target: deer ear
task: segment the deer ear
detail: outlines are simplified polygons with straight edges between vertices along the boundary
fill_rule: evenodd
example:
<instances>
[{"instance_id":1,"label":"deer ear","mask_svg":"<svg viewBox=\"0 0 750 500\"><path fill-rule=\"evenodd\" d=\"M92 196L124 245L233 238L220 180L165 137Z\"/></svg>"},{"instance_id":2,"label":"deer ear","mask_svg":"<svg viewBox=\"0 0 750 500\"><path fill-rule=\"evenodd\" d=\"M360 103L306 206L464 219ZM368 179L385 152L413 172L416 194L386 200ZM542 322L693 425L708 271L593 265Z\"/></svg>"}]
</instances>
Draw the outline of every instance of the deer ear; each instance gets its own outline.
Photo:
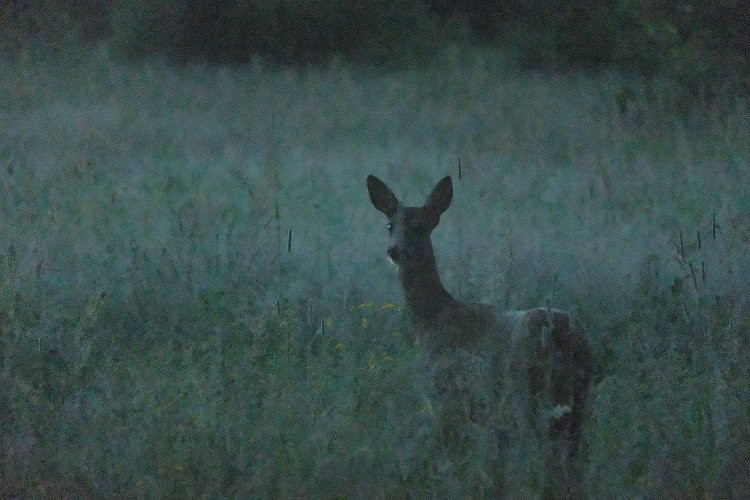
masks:
<instances>
[{"instance_id":1,"label":"deer ear","mask_svg":"<svg viewBox=\"0 0 750 500\"><path fill-rule=\"evenodd\" d=\"M453 192L452 180L450 176L446 176L440 181L438 183L432 191L425 204L425 208L429 209L439 216L450 206L452 200Z\"/></svg>"},{"instance_id":2,"label":"deer ear","mask_svg":"<svg viewBox=\"0 0 750 500\"><path fill-rule=\"evenodd\" d=\"M367 185L370 199L375 208L383 213L390 218L394 217L396 213L398 205L398 200L392 192L383 181L372 175L367 176Z\"/></svg>"}]
</instances>

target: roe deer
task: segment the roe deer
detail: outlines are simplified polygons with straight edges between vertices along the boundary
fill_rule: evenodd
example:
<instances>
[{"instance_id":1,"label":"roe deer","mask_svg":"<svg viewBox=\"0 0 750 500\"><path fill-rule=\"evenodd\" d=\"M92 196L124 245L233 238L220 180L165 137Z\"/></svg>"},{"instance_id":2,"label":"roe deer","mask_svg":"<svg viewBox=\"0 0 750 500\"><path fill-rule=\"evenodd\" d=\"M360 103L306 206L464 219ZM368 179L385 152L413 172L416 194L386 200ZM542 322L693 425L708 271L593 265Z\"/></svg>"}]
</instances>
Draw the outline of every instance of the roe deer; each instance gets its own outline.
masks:
<instances>
[{"instance_id":1,"label":"roe deer","mask_svg":"<svg viewBox=\"0 0 750 500\"><path fill-rule=\"evenodd\" d=\"M490 369L493 375L512 379L513 392L527 392L516 397L524 400L522 412L539 436L564 443L556 452L564 462L575 454L580 438L584 404L593 366L585 338L573 331L571 316L560 310L539 308L523 311L503 311L493 305L465 303L453 298L440 281L430 236L452 201L453 191L451 177L444 177L432 191L422 207L405 207L379 178L371 175L366 179L371 203L388 218L389 245L386 254L396 264L404 296L416 332L434 360L444 359L468 352L489 358ZM438 383L442 398L459 398L465 404L465 392L454 383L453 377L461 377L461 367L454 366Z\"/></svg>"}]
</instances>

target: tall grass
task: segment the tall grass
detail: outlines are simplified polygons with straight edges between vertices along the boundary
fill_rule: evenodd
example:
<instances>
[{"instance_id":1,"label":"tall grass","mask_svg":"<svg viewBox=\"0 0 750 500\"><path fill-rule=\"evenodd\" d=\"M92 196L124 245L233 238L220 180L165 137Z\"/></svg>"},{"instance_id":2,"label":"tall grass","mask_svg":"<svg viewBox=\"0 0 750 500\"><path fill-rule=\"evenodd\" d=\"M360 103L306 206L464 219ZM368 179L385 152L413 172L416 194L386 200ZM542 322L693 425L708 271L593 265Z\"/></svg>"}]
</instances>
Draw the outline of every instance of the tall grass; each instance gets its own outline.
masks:
<instances>
[{"instance_id":1,"label":"tall grass","mask_svg":"<svg viewBox=\"0 0 750 500\"><path fill-rule=\"evenodd\" d=\"M370 172L389 180L407 202L420 203L435 180L463 165L456 200L433 237L447 289L517 309L546 304L576 309L603 370L591 393L580 470L590 497L750 495L750 298L750 191L750 109L744 100L698 102L675 113L668 84L607 75L519 73L493 54L455 54L435 65L385 75L340 65L300 70L252 65L232 69L198 66L174 68L156 60L127 66L99 51L75 63L15 62L0 68L0 222L0 493L14 495L299 496L477 494L535 495L543 473L528 442L493 448L481 429L447 452L435 434L435 393L421 347L413 340L392 269L385 261L385 223L368 202L363 178ZM626 107L617 99L628 88Z\"/></svg>"}]
</instances>

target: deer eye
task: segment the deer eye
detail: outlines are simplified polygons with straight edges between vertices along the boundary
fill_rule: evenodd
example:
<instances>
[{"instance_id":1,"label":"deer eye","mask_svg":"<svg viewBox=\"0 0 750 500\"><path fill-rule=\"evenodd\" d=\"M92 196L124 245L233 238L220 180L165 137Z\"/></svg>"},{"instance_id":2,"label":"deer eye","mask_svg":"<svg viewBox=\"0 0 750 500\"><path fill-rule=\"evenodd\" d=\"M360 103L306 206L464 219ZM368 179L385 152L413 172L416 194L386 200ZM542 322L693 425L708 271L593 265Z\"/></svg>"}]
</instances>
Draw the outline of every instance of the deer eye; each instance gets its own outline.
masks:
<instances>
[{"instance_id":1,"label":"deer eye","mask_svg":"<svg viewBox=\"0 0 750 500\"><path fill-rule=\"evenodd\" d=\"M393 231L393 224L392 222L388 222L387 226L388 228L389 233Z\"/></svg>"}]
</instances>

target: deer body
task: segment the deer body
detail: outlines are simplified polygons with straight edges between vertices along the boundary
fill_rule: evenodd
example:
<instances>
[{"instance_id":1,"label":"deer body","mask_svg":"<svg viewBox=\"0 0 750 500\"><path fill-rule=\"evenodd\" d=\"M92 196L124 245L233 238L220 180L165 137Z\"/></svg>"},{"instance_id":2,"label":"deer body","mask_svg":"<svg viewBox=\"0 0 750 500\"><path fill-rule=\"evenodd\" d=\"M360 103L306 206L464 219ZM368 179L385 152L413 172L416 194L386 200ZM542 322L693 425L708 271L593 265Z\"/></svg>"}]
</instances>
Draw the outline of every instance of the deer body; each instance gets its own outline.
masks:
<instances>
[{"instance_id":1,"label":"deer body","mask_svg":"<svg viewBox=\"0 0 750 500\"><path fill-rule=\"evenodd\" d=\"M439 276L430 236L452 199L452 183L449 176L438 183L423 207L406 207L401 204L385 184L374 176L369 176L367 180L369 195L374 206L388 217L389 239L388 256L396 263L403 293L415 330L433 359L452 368L442 374L440 391L444 398L462 398L463 393L455 381L462 377L460 363L455 362L457 353L482 356L489 360L495 374L487 383L514 387L513 392L527 392L516 398L525 401L525 411L539 432L553 438L562 438L566 443L566 456L574 456L579 441L585 399L592 371L592 363L585 339L574 331L568 314L560 310L541 308L524 311L504 311L494 305L466 303L455 299L444 287Z\"/></svg>"}]
</instances>

